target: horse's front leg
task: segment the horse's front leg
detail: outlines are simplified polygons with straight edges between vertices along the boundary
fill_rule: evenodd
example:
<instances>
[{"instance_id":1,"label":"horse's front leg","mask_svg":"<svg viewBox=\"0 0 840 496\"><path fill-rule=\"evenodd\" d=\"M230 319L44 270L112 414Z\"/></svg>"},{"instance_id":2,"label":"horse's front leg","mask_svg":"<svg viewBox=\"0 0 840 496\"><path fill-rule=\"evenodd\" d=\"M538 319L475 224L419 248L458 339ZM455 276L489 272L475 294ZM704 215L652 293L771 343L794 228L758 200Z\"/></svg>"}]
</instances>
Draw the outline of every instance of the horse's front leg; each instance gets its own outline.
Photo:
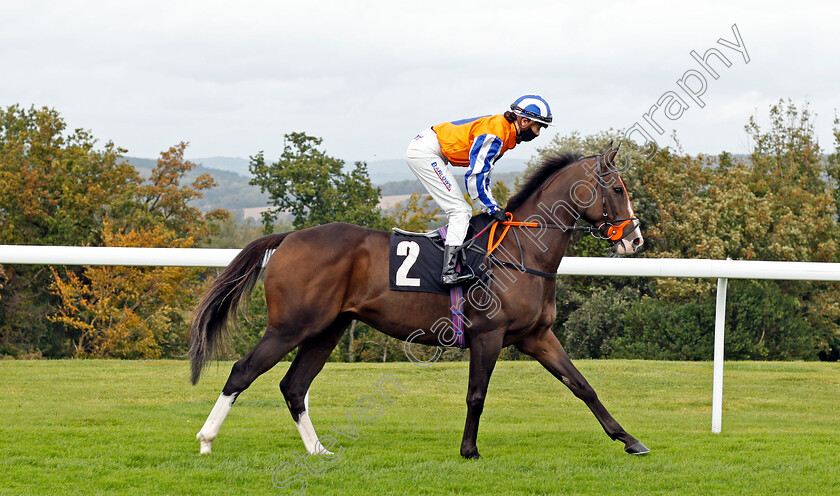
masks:
<instances>
[{"instance_id":1,"label":"horse's front leg","mask_svg":"<svg viewBox=\"0 0 840 496\"><path fill-rule=\"evenodd\" d=\"M519 350L533 357L572 391L575 396L584 401L596 417L610 438L624 442L626 452L632 454L644 454L650 451L646 446L625 431L621 426L610 414L600 401L595 391L573 364L559 341L550 328L545 328L527 337L515 344Z\"/></svg>"},{"instance_id":2,"label":"horse's front leg","mask_svg":"<svg viewBox=\"0 0 840 496\"><path fill-rule=\"evenodd\" d=\"M503 331L495 330L471 338L470 349L469 382L467 397L467 415L460 453L465 458L480 458L476 443L480 417L482 413L488 384L503 343Z\"/></svg>"}]
</instances>

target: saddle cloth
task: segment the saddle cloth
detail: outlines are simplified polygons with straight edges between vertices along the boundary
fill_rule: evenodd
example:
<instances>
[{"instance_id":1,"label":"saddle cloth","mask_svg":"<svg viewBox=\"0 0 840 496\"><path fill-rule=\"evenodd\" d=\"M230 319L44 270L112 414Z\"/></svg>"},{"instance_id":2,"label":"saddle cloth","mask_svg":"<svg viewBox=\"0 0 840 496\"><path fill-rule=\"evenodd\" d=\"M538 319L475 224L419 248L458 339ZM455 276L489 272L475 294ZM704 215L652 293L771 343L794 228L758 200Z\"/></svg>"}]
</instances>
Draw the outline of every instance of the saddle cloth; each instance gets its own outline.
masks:
<instances>
[{"instance_id":1,"label":"saddle cloth","mask_svg":"<svg viewBox=\"0 0 840 496\"><path fill-rule=\"evenodd\" d=\"M442 285L440 280L443 266L443 256L446 226L429 233L404 234L404 232L391 233L389 253L389 281L391 290L425 292L441 294L450 294L449 287ZM484 252L489 234L486 230L475 241L474 248L466 250L466 267L459 266L459 272L471 271L480 279L484 278L487 268L484 261ZM480 214L471 219L467 234L468 241L484 229L493 219L488 214ZM470 287L473 283L467 283L464 288Z\"/></svg>"}]
</instances>

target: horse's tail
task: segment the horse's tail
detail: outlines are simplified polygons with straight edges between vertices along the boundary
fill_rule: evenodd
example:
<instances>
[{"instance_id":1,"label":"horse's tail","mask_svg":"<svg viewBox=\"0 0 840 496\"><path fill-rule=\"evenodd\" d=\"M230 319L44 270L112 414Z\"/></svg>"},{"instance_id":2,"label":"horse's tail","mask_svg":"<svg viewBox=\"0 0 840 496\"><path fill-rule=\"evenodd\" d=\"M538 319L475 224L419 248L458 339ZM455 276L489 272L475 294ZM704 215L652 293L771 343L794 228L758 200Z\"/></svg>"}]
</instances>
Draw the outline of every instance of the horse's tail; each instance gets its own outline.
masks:
<instances>
[{"instance_id":1,"label":"horse's tail","mask_svg":"<svg viewBox=\"0 0 840 496\"><path fill-rule=\"evenodd\" d=\"M263 237L252 242L243 249L217 278L198 305L190 327L190 345L189 354L191 361L191 384L196 384L204 367L211 358L220 339L229 339L229 327L238 314L239 307L248 297L262 272L267 253L278 247L289 233L282 233Z\"/></svg>"}]
</instances>

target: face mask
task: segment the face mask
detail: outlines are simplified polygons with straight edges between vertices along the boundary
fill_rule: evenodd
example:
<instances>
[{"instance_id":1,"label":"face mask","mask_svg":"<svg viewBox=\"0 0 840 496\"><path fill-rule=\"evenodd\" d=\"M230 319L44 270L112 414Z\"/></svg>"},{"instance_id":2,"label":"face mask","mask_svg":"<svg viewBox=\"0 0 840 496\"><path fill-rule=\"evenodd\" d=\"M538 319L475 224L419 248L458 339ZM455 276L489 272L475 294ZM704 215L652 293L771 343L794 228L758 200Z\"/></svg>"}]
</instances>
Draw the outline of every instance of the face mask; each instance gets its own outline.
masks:
<instances>
[{"instance_id":1,"label":"face mask","mask_svg":"<svg viewBox=\"0 0 840 496\"><path fill-rule=\"evenodd\" d=\"M517 137L517 142L528 142L532 140L537 136L531 127L521 130Z\"/></svg>"}]
</instances>

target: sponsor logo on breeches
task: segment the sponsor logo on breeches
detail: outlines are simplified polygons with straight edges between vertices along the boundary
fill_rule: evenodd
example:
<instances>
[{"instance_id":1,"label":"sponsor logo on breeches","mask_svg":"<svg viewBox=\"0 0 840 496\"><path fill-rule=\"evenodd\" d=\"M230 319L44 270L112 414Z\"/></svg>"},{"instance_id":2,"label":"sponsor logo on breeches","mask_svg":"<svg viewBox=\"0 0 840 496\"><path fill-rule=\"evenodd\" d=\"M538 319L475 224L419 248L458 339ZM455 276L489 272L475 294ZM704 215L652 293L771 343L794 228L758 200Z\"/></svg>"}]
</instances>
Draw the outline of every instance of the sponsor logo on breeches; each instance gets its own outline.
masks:
<instances>
[{"instance_id":1,"label":"sponsor logo on breeches","mask_svg":"<svg viewBox=\"0 0 840 496\"><path fill-rule=\"evenodd\" d=\"M448 191L451 191L451 185L450 181L446 177L446 176L440 167L437 161L435 161L430 164Z\"/></svg>"}]
</instances>

